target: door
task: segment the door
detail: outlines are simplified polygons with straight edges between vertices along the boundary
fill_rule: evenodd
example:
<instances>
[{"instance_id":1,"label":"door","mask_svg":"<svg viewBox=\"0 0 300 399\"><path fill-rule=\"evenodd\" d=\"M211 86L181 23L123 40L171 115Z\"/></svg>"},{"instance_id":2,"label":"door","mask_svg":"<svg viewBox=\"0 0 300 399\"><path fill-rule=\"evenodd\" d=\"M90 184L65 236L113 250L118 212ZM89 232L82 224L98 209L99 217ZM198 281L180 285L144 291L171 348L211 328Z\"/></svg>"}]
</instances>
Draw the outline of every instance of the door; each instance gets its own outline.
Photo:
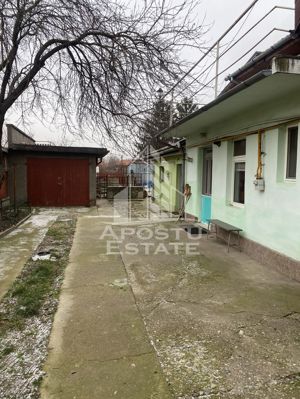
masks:
<instances>
[{"instance_id":1,"label":"door","mask_svg":"<svg viewBox=\"0 0 300 399\"><path fill-rule=\"evenodd\" d=\"M212 183L212 148L210 147L204 149L203 154L203 168L202 185L201 208L201 222L207 224L209 219L211 218L211 205Z\"/></svg>"},{"instance_id":2,"label":"door","mask_svg":"<svg viewBox=\"0 0 300 399\"><path fill-rule=\"evenodd\" d=\"M33 206L89 206L89 159L51 158L29 158L27 161L27 178L28 200L29 204Z\"/></svg>"},{"instance_id":3,"label":"door","mask_svg":"<svg viewBox=\"0 0 300 399\"><path fill-rule=\"evenodd\" d=\"M179 211L182 206L183 196L183 165L181 164L177 164L176 169L177 167L176 174L176 211Z\"/></svg>"}]
</instances>

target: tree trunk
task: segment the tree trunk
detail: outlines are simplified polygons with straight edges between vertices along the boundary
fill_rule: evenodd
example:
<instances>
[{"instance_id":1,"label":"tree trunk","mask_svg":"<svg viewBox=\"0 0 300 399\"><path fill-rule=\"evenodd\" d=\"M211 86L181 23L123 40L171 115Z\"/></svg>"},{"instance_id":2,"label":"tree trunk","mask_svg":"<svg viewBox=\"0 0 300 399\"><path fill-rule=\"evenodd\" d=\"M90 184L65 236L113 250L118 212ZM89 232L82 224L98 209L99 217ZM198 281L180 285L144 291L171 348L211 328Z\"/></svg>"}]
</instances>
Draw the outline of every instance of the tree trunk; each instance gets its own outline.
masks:
<instances>
[{"instance_id":1,"label":"tree trunk","mask_svg":"<svg viewBox=\"0 0 300 399\"><path fill-rule=\"evenodd\" d=\"M2 174L4 170L4 160L3 151L2 142L4 130L4 124L5 118L4 120L4 115L0 115L0 186L1 184L2 178Z\"/></svg>"}]
</instances>

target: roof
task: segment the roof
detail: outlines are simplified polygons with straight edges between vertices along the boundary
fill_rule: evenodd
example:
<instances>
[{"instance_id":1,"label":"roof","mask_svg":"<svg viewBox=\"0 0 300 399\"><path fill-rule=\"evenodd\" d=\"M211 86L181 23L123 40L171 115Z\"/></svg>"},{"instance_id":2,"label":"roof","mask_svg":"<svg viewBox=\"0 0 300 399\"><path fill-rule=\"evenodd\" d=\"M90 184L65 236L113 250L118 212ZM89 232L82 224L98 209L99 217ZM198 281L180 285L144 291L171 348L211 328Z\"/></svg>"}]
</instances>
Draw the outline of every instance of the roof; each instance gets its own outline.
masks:
<instances>
[{"instance_id":1,"label":"roof","mask_svg":"<svg viewBox=\"0 0 300 399\"><path fill-rule=\"evenodd\" d=\"M105 148L83 147L74 147L62 146L44 145L40 145L32 144L34 145L22 144L11 144L10 149L9 147L9 152L14 151L26 152L33 153L42 153L61 154L84 155L93 155L99 157L103 157L108 154L109 151Z\"/></svg>"},{"instance_id":2,"label":"roof","mask_svg":"<svg viewBox=\"0 0 300 399\"><path fill-rule=\"evenodd\" d=\"M185 144L185 139L181 139L172 145L170 143L169 145L159 149L151 151L150 156L152 158L154 158L156 156L169 156L182 155L182 148L184 148Z\"/></svg>"},{"instance_id":3,"label":"roof","mask_svg":"<svg viewBox=\"0 0 300 399\"><path fill-rule=\"evenodd\" d=\"M24 132L19 128L15 125L11 123L7 123L6 126L9 128L10 127L14 129L18 132L23 136L27 138L29 140L33 142L31 143L35 143L35 140L30 136Z\"/></svg>"},{"instance_id":4,"label":"roof","mask_svg":"<svg viewBox=\"0 0 300 399\"><path fill-rule=\"evenodd\" d=\"M249 87L263 79L272 74L271 70L265 70L267 71L262 71L257 74L246 81L241 83L235 87L219 96L214 100L208 104L204 106L195 112L182 119L171 127L163 131L162 134L165 134L169 132L172 132L171 136L180 134L177 132L173 132L174 130L189 121L196 118L201 115L206 113L208 111L213 108L227 99Z\"/></svg>"},{"instance_id":5,"label":"roof","mask_svg":"<svg viewBox=\"0 0 300 399\"><path fill-rule=\"evenodd\" d=\"M300 72L280 71L280 65L283 69L288 59L284 59L282 63L275 59L273 65L276 69L273 74L271 70L262 71L224 93L216 99L163 132L168 136L172 136L183 137L195 134L205 136L209 129L213 126L218 126L217 130L218 134L222 133L224 121L231 121L232 128L238 125L238 115L247 115L249 110L264 109L264 104L267 104L272 98L281 100L282 102L284 98L289 99L290 94L300 90ZM284 110L284 115L276 115L276 118L286 117L291 118L295 117L295 110L291 107L288 113ZM265 125L268 118L272 119L275 115L270 115L265 112L260 115L260 123ZM296 71L300 61L295 58L291 62Z\"/></svg>"},{"instance_id":6,"label":"roof","mask_svg":"<svg viewBox=\"0 0 300 399\"><path fill-rule=\"evenodd\" d=\"M281 56L296 56L300 54L300 32L294 32L293 32L276 43L266 50L262 52L255 52L249 61L243 66L233 73L228 76L227 78L230 82L225 88L221 94L231 89L236 86L241 82L247 79L261 71L271 68L272 59L276 56L280 55Z\"/></svg>"}]
</instances>

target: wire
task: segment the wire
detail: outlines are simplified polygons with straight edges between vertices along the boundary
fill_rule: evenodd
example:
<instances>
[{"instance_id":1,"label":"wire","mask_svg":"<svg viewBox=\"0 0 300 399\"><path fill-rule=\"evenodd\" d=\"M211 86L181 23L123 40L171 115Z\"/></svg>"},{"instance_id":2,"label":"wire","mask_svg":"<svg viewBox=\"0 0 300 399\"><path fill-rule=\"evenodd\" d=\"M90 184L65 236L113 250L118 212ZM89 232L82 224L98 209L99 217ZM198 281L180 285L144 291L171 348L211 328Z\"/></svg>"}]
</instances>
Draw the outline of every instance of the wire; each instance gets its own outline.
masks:
<instances>
[{"instance_id":1,"label":"wire","mask_svg":"<svg viewBox=\"0 0 300 399\"><path fill-rule=\"evenodd\" d=\"M254 7L251 9L246 19L235 36L234 37L229 43L227 47L221 54L219 57L219 60L243 39L256 27L274 11L277 9L292 10L294 10L294 8L289 7L275 6L267 13L255 24L247 31L237 40L234 42L235 39L240 32L242 28L245 24L249 17ZM211 71L212 67L215 65L216 61L212 62L207 68L201 71L197 76L193 78L193 80L186 85L182 91L186 90L188 88L202 76L207 70ZM174 96L176 98L181 94L178 94ZM214 77L219 76L218 74Z\"/></svg>"},{"instance_id":2,"label":"wire","mask_svg":"<svg viewBox=\"0 0 300 399\"><path fill-rule=\"evenodd\" d=\"M254 0L250 5L234 22L225 32L202 56L173 86L172 88L168 90L166 94L164 94L162 98L164 98L168 95L186 78L201 62L206 56L210 54L210 53L224 37L226 37L229 32L242 20L244 16L248 14L249 11L252 11L253 7L256 5L259 0Z\"/></svg>"}]
</instances>

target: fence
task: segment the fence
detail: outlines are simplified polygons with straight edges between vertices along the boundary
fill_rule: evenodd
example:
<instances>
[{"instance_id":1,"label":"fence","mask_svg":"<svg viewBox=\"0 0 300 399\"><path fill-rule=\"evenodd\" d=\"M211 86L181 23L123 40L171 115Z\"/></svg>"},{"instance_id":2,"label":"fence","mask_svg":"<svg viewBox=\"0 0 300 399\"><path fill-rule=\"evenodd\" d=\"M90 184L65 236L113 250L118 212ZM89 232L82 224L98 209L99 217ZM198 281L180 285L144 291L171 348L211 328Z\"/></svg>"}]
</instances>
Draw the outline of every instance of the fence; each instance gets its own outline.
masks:
<instances>
[{"instance_id":1,"label":"fence","mask_svg":"<svg viewBox=\"0 0 300 399\"><path fill-rule=\"evenodd\" d=\"M151 176L147 173L132 173L128 174L113 173L109 174L97 174L97 198L107 198L107 192L109 187L143 187L151 185Z\"/></svg>"}]
</instances>

